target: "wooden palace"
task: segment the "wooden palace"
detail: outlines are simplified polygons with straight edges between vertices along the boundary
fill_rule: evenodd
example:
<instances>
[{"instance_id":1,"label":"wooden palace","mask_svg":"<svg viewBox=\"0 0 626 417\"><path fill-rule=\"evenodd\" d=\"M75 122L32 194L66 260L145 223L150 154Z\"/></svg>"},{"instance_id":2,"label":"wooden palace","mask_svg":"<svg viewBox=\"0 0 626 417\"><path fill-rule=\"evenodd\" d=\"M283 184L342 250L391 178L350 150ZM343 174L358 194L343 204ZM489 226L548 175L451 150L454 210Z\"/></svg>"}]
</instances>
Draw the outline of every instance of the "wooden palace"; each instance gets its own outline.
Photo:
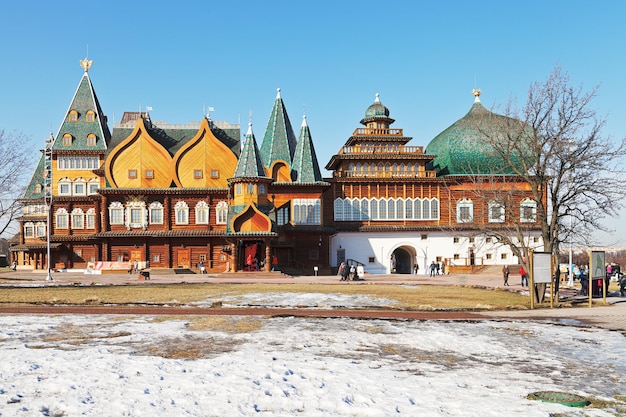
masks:
<instances>
[{"instance_id":1,"label":"wooden palace","mask_svg":"<svg viewBox=\"0 0 626 417\"><path fill-rule=\"evenodd\" d=\"M25 210L20 220L19 243L11 248L11 256L20 269L62 269L123 269L138 262L140 267L197 270L202 266L210 273L276 269L303 274L333 274L341 261L358 264L368 273L408 273L434 262L450 265L511 264L518 262L508 248L481 235L477 222L510 222L502 206L476 196L476 184L464 170L486 164L472 138L476 133L475 120L491 113L484 108L477 97L469 113L432 140L427 147L407 144L412 140L399 128L391 128L394 121L378 96L366 111L360 125L326 165L332 177L322 178L309 126L304 118L296 137L279 90L260 147L250 124L243 136L238 125L204 119L195 124L177 125L151 121L149 112L129 112L110 130L89 76L90 60L81 60L84 72L58 132L50 138L50 153L43 153L21 201ZM528 238L538 249L542 246L532 197L521 182L515 201L518 215L528 226Z\"/></svg>"}]
</instances>

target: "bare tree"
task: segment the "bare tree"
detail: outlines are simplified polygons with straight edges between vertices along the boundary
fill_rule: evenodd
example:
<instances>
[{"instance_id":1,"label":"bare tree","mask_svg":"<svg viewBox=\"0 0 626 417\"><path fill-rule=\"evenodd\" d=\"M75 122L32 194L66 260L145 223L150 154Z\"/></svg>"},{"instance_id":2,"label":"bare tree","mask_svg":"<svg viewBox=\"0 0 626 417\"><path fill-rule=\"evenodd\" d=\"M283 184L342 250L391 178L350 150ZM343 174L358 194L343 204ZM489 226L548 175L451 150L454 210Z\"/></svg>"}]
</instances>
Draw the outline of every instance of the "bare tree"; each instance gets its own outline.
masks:
<instances>
[{"instance_id":1,"label":"bare tree","mask_svg":"<svg viewBox=\"0 0 626 417\"><path fill-rule=\"evenodd\" d=\"M621 197L626 196L626 183L621 176L623 172L619 167L626 153L626 139L615 141L601 133L606 120L598 116L590 105L598 90L597 86L588 91L570 86L570 77L557 66L545 82L531 84L525 106L519 111L513 100L509 101L504 114L492 127L483 130L483 139L486 145L493 150L493 156L500 160L504 169L512 175L501 177L504 183L513 179L522 181L528 188L536 205L536 226L540 227L545 251L553 253L558 260L560 243L573 240L581 244L592 244L592 232L606 229L600 221L607 217L615 217L623 205ZM512 198L513 190L500 184L500 193L497 187L491 187L492 197L504 203ZM512 251L526 257L529 247L508 241ZM523 236L526 224L514 221L512 225L518 236ZM493 233L499 235L498 229L487 223ZM520 215L506 218L517 219Z\"/></svg>"},{"instance_id":2,"label":"bare tree","mask_svg":"<svg viewBox=\"0 0 626 417\"><path fill-rule=\"evenodd\" d=\"M22 134L13 132L8 133L0 129L0 235L6 238L10 238L17 230L16 218L21 214L21 205L17 200L23 196L26 176L31 173L30 168L35 157L39 156L38 153L34 153L32 148L28 146L28 139Z\"/></svg>"}]
</instances>

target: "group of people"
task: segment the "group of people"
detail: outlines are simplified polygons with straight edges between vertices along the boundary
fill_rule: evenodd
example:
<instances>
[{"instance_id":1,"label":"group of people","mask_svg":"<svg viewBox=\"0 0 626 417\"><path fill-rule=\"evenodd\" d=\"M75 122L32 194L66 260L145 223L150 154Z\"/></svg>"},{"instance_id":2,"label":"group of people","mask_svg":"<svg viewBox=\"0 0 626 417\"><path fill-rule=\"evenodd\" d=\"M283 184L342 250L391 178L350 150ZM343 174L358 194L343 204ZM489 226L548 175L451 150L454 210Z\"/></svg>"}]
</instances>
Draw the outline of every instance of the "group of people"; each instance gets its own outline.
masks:
<instances>
[{"instance_id":1,"label":"group of people","mask_svg":"<svg viewBox=\"0 0 626 417\"><path fill-rule=\"evenodd\" d=\"M340 277L340 281L345 281L354 280L354 281L363 280L359 276L357 267L354 265L349 265L345 262L341 262L338 270L338 274Z\"/></svg>"},{"instance_id":2,"label":"group of people","mask_svg":"<svg viewBox=\"0 0 626 417\"><path fill-rule=\"evenodd\" d=\"M441 275L439 274L444 274L444 268L442 264L438 262L432 261L429 268L430 274L430 276Z\"/></svg>"}]
</instances>

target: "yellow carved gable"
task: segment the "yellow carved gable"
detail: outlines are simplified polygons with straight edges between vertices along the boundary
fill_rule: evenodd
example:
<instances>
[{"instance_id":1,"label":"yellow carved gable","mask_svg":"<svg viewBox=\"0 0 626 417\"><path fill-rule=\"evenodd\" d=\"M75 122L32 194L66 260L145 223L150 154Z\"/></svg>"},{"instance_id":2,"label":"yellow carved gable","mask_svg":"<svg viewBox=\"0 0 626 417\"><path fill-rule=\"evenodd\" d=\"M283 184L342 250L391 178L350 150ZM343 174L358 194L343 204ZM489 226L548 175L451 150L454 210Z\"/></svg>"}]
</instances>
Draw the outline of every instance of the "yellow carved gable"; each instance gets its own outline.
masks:
<instances>
[{"instance_id":1,"label":"yellow carved gable","mask_svg":"<svg viewBox=\"0 0 626 417\"><path fill-rule=\"evenodd\" d=\"M203 119L199 130L195 137L183 146L174 156L172 162L175 182L179 187L192 188L228 188L227 179L233 177L237 164L237 157L232 150L217 138L211 130L207 120Z\"/></svg>"},{"instance_id":2,"label":"yellow carved gable","mask_svg":"<svg viewBox=\"0 0 626 417\"><path fill-rule=\"evenodd\" d=\"M140 118L131 134L112 150L106 162L105 169L105 175L112 188L168 188L172 183L171 162L172 158L167 150L150 136L145 127L143 120Z\"/></svg>"}]
</instances>

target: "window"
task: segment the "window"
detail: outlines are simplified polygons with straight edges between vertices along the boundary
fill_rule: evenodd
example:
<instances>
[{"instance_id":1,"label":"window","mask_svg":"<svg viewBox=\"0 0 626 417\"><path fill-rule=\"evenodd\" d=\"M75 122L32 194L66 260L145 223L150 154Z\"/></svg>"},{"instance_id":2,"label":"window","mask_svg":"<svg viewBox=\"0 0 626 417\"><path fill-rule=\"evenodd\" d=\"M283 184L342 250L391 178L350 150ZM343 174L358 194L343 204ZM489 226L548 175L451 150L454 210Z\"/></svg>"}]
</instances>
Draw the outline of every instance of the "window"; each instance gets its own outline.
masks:
<instances>
[{"instance_id":1,"label":"window","mask_svg":"<svg viewBox=\"0 0 626 417\"><path fill-rule=\"evenodd\" d=\"M189 209L187 204L183 201L179 201L175 206L175 214L176 224L188 224L189 222Z\"/></svg>"},{"instance_id":2,"label":"window","mask_svg":"<svg viewBox=\"0 0 626 417\"><path fill-rule=\"evenodd\" d=\"M284 225L289 223L290 219L290 215L289 204L285 204L277 210L277 224L280 225Z\"/></svg>"},{"instance_id":3,"label":"window","mask_svg":"<svg viewBox=\"0 0 626 417\"><path fill-rule=\"evenodd\" d=\"M375 263L375 257L371 256L369 257L368 258L368 263Z\"/></svg>"},{"instance_id":4,"label":"window","mask_svg":"<svg viewBox=\"0 0 626 417\"><path fill-rule=\"evenodd\" d=\"M460 242L460 238L458 237L453 237L453 243L458 244Z\"/></svg>"},{"instance_id":5,"label":"window","mask_svg":"<svg viewBox=\"0 0 626 417\"><path fill-rule=\"evenodd\" d=\"M71 146L72 144L72 136L69 134L64 134L63 138L62 139L62 145L65 146Z\"/></svg>"},{"instance_id":6,"label":"window","mask_svg":"<svg viewBox=\"0 0 626 417\"><path fill-rule=\"evenodd\" d=\"M227 203L225 201L221 201L217 204L216 209L216 223L219 224L227 224L228 207Z\"/></svg>"},{"instance_id":7,"label":"window","mask_svg":"<svg viewBox=\"0 0 626 417\"><path fill-rule=\"evenodd\" d=\"M427 240L428 236L427 234L421 234L421 240Z\"/></svg>"},{"instance_id":8,"label":"window","mask_svg":"<svg viewBox=\"0 0 626 417\"><path fill-rule=\"evenodd\" d=\"M31 222L29 222L24 224L24 237L27 238L33 238L35 233L34 224Z\"/></svg>"},{"instance_id":9,"label":"window","mask_svg":"<svg viewBox=\"0 0 626 417\"><path fill-rule=\"evenodd\" d=\"M242 185L241 183L237 183L235 186L235 194L237 195L241 195L242 193Z\"/></svg>"},{"instance_id":10,"label":"window","mask_svg":"<svg viewBox=\"0 0 626 417\"><path fill-rule=\"evenodd\" d=\"M112 225L119 225L124 224L124 211L123 206L121 202L112 202L109 207L109 223Z\"/></svg>"},{"instance_id":11,"label":"window","mask_svg":"<svg viewBox=\"0 0 626 417\"><path fill-rule=\"evenodd\" d=\"M467 199L462 199L457 204L457 223L467 223L473 221L473 205L472 201Z\"/></svg>"},{"instance_id":12,"label":"window","mask_svg":"<svg viewBox=\"0 0 626 417\"><path fill-rule=\"evenodd\" d=\"M68 229L68 213L66 209L65 208L61 208L56 211L55 217L56 219L56 228L59 229Z\"/></svg>"},{"instance_id":13,"label":"window","mask_svg":"<svg viewBox=\"0 0 626 417\"><path fill-rule=\"evenodd\" d=\"M71 187L71 181L69 178L65 177L60 180L58 184L58 191L59 195L62 195L67 196L71 195L72 188Z\"/></svg>"},{"instance_id":14,"label":"window","mask_svg":"<svg viewBox=\"0 0 626 417\"><path fill-rule=\"evenodd\" d=\"M264 184L260 184L259 187L259 193L260 195L264 195L265 193L265 186Z\"/></svg>"},{"instance_id":15,"label":"window","mask_svg":"<svg viewBox=\"0 0 626 417\"><path fill-rule=\"evenodd\" d=\"M196 204L195 210L196 224L208 224L209 222L209 208L206 202L205 201L201 201Z\"/></svg>"},{"instance_id":16,"label":"window","mask_svg":"<svg viewBox=\"0 0 626 417\"><path fill-rule=\"evenodd\" d=\"M470 237L469 239L469 243L475 243L475 239L474 237Z\"/></svg>"},{"instance_id":17,"label":"window","mask_svg":"<svg viewBox=\"0 0 626 417\"><path fill-rule=\"evenodd\" d=\"M487 253L486 255L486 259L489 260L493 259L492 258L492 254L491 253Z\"/></svg>"},{"instance_id":18,"label":"window","mask_svg":"<svg viewBox=\"0 0 626 417\"><path fill-rule=\"evenodd\" d=\"M129 169L128 172L128 178L131 179L136 179L137 177L137 170L135 169Z\"/></svg>"},{"instance_id":19,"label":"window","mask_svg":"<svg viewBox=\"0 0 626 417\"><path fill-rule=\"evenodd\" d=\"M150 170L145 170L145 178L148 179L153 179L154 177L154 170L148 169Z\"/></svg>"},{"instance_id":20,"label":"window","mask_svg":"<svg viewBox=\"0 0 626 417\"><path fill-rule=\"evenodd\" d=\"M155 254L154 256L153 254L152 261L154 263L159 263L160 261L160 256L159 254Z\"/></svg>"},{"instance_id":21,"label":"window","mask_svg":"<svg viewBox=\"0 0 626 417\"><path fill-rule=\"evenodd\" d=\"M490 201L488 207L488 221L492 223L501 223L505 221L505 209L504 205L500 202L494 201Z\"/></svg>"},{"instance_id":22,"label":"window","mask_svg":"<svg viewBox=\"0 0 626 417\"><path fill-rule=\"evenodd\" d=\"M87 146L95 146L97 141L96 139L96 135L92 133L87 136Z\"/></svg>"},{"instance_id":23,"label":"window","mask_svg":"<svg viewBox=\"0 0 626 417\"><path fill-rule=\"evenodd\" d=\"M202 179L203 177L203 170L199 169L195 169L193 172L194 176L194 179Z\"/></svg>"},{"instance_id":24,"label":"window","mask_svg":"<svg viewBox=\"0 0 626 417\"><path fill-rule=\"evenodd\" d=\"M321 199L293 199L294 221L295 224L321 224Z\"/></svg>"},{"instance_id":25,"label":"window","mask_svg":"<svg viewBox=\"0 0 626 417\"><path fill-rule=\"evenodd\" d=\"M211 178L214 179L218 179L220 176L220 172L218 171L220 170L214 169L212 170L211 171Z\"/></svg>"},{"instance_id":26,"label":"window","mask_svg":"<svg viewBox=\"0 0 626 417\"><path fill-rule=\"evenodd\" d=\"M458 254L454 254L453 257L454 260L458 260L460 259L460 255Z\"/></svg>"},{"instance_id":27,"label":"window","mask_svg":"<svg viewBox=\"0 0 626 417\"><path fill-rule=\"evenodd\" d=\"M95 229L95 209L93 208L89 208L86 214L86 228L89 229Z\"/></svg>"},{"instance_id":28,"label":"window","mask_svg":"<svg viewBox=\"0 0 626 417\"><path fill-rule=\"evenodd\" d=\"M507 253L502 253L501 255L501 259L504 260L508 259L507 258Z\"/></svg>"},{"instance_id":29,"label":"window","mask_svg":"<svg viewBox=\"0 0 626 417\"><path fill-rule=\"evenodd\" d=\"M88 110L86 114L86 121L89 122L94 122L95 120L95 112L92 110Z\"/></svg>"},{"instance_id":30,"label":"window","mask_svg":"<svg viewBox=\"0 0 626 417\"><path fill-rule=\"evenodd\" d=\"M127 204L126 210L127 228L147 228L147 214L146 205L144 201L129 201Z\"/></svg>"},{"instance_id":31,"label":"window","mask_svg":"<svg viewBox=\"0 0 626 417\"><path fill-rule=\"evenodd\" d=\"M44 222L37 222L35 226L35 233L36 237L45 237L47 232L46 223Z\"/></svg>"},{"instance_id":32,"label":"window","mask_svg":"<svg viewBox=\"0 0 626 417\"><path fill-rule=\"evenodd\" d=\"M149 220L151 224L163 224L163 205L159 202L154 202L150 204L149 209Z\"/></svg>"},{"instance_id":33,"label":"window","mask_svg":"<svg viewBox=\"0 0 626 417\"><path fill-rule=\"evenodd\" d=\"M41 193L42 191L42 185L40 184L36 184L35 187L34 192L37 193Z\"/></svg>"},{"instance_id":34,"label":"window","mask_svg":"<svg viewBox=\"0 0 626 417\"><path fill-rule=\"evenodd\" d=\"M90 169L90 170L99 168L99 164L100 164L98 156L58 156L57 163L57 170L62 170Z\"/></svg>"},{"instance_id":35,"label":"window","mask_svg":"<svg viewBox=\"0 0 626 417\"><path fill-rule=\"evenodd\" d=\"M486 237L485 240L486 243L492 243L492 237Z\"/></svg>"},{"instance_id":36,"label":"window","mask_svg":"<svg viewBox=\"0 0 626 417\"><path fill-rule=\"evenodd\" d=\"M526 223L531 223L537 221L537 204L534 200L526 199L520 203L520 221Z\"/></svg>"},{"instance_id":37,"label":"window","mask_svg":"<svg viewBox=\"0 0 626 417\"><path fill-rule=\"evenodd\" d=\"M360 199L356 198L337 198L334 202L334 221L384 220L439 220L439 201L435 198L429 199L395 198L397 199L389 198L372 199L364 198Z\"/></svg>"},{"instance_id":38,"label":"window","mask_svg":"<svg viewBox=\"0 0 626 417\"><path fill-rule=\"evenodd\" d=\"M256 184L248 183L247 186L247 193L251 195L255 193L256 192L255 185Z\"/></svg>"},{"instance_id":39,"label":"window","mask_svg":"<svg viewBox=\"0 0 626 417\"><path fill-rule=\"evenodd\" d=\"M533 238L533 243L538 243L539 241L539 237L535 236Z\"/></svg>"},{"instance_id":40,"label":"window","mask_svg":"<svg viewBox=\"0 0 626 417\"><path fill-rule=\"evenodd\" d=\"M89 181L88 186L88 194L91 195L97 194L99 187L99 183L98 179L93 179Z\"/></svg>"},{"instance_id":41,"label":"window","mask_svg":"<svg viewBox=\"0 0 626 417\"><path fill-rule=\"evenodd\" d=\"M86 183L83 179L79 179L74 182L73 186L74 190L73 195L78 195L82 196L86 195Z\"/></svg>"},{"instance_id":42,"label":"window","mask_svg":"<svg viewBox=\"0 0 626 417\"><path fill-rule=\"evenodd\" d=\"M78 120L78 113L76 110L72 110L69 112L68 119L71 122L77 122Z\"/></svg>"},{"instance_id":43,"label":"window","mask_svg":"<svg viewBox=\"0 0 626 417\"><path fill-rule=\"evenodd\" d=\"M72 229L84 229L84 214L83 210L79 208L75 208L72 212L71 216L72 218Z\"/></svg>"}]
</instances>

